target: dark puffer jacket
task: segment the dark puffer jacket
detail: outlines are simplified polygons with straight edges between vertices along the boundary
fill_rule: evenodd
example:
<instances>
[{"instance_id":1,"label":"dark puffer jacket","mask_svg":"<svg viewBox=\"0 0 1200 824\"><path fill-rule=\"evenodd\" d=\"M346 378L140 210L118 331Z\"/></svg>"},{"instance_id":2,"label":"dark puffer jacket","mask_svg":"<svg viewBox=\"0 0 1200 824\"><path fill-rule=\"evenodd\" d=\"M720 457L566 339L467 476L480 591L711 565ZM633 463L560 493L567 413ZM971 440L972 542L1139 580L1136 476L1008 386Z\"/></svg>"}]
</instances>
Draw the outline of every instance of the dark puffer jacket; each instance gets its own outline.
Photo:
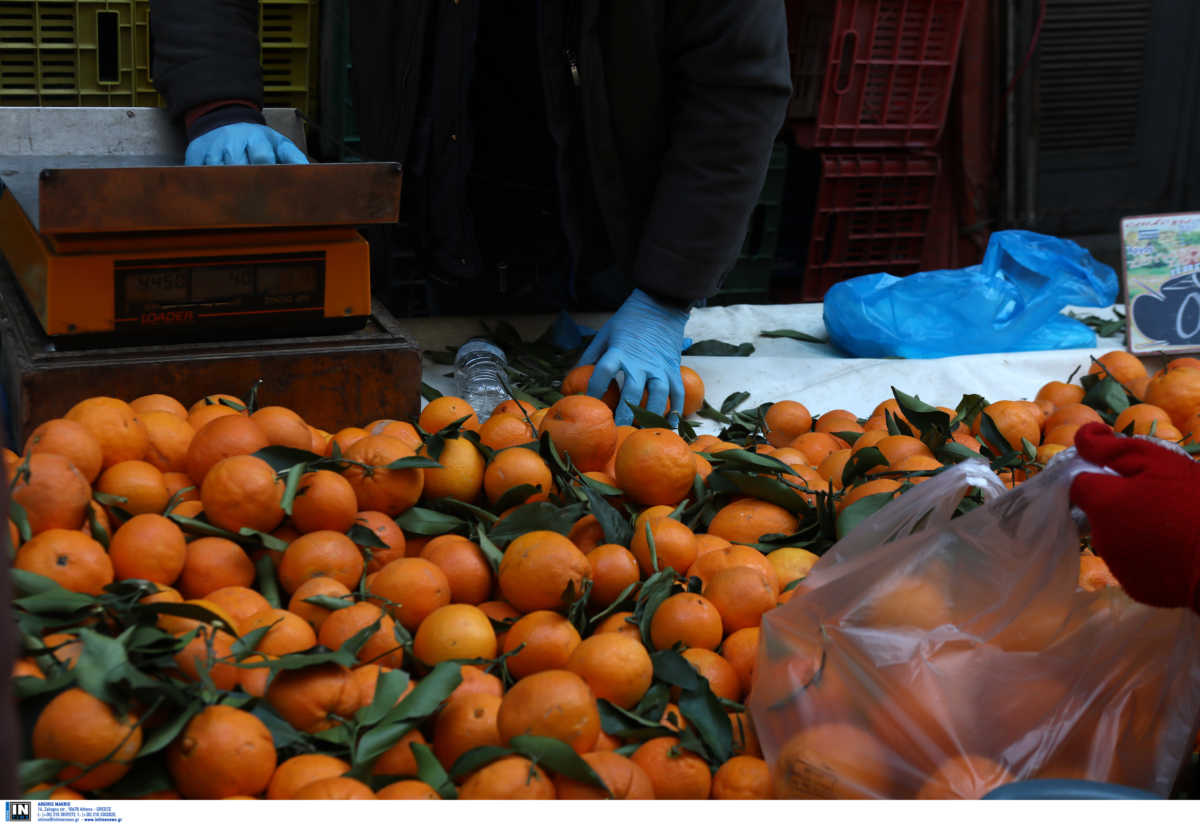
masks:
<instances>
[{"instance_id":1,"label":"dark puffer jacket","mask_svg":"<svg viewBox=\"0 0 1200 824\"><path fill-rule=\"evenodd\" d=\"M668 300L688 302L712 296L735 261L765 176L772 144L781 125L791 89L784 0L557 0L538 4L540 58L549 124L576 122L582 132L588 180L612 260L633 285ZM463 279L478 276L483 269L468 218L466 184L474 143L489 138L472 133L468 105L480 0L350 0L352 54L357 122L364 155L406 163L406 196L421 196L425 240L438 267ZM255 0L152 0L155 80L177 117L218 100L262 101ZM564 231L573 241L589 229L566 209ZM559 156L559 181L571 163Z\"/></svg>"}]
</instances>

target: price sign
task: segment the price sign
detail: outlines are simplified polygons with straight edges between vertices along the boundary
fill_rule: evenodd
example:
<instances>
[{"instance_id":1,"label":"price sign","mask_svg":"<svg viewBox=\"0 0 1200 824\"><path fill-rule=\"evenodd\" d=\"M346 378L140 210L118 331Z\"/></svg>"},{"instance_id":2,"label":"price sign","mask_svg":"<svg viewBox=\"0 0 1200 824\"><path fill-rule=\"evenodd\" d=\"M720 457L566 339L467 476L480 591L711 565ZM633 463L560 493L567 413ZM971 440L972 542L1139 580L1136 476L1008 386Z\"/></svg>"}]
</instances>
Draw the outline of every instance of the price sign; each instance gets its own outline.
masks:
<instances>
[{"instance_id":1,"label":"price sign","mask_svg":"<svg viewBox=\"0 0 1200 824\"><path fill-rule=\"evenodd\" d=\"M1132 217L1122 220L1121 227L1128 323L1128 340L1130 352L1137 353L1200 351L1200 213Z\"/></svg>"}]
</instances>

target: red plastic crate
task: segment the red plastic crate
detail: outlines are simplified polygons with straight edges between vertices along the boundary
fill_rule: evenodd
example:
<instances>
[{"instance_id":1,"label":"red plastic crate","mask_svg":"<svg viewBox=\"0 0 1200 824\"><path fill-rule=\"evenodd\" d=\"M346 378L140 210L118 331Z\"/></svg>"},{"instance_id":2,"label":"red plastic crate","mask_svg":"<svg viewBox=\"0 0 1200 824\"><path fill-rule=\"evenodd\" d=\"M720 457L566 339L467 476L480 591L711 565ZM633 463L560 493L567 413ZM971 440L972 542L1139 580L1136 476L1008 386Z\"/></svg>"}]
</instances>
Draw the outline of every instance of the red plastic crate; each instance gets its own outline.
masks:
<instances>
[{"instance_id":1,"label":"red plastic crate","mask_svg":"<svg viewBox=\"0 0 1200 824\"><path fill-rule=\"evenodd\" d=\"M803 300L820 301L830 286L847 278L880 272L904 276L920 269L940 166L939 159L935 154L829 153L821 158L821 174L803 282Z\"/></svg>"},{"instance_id":2,"label":"red plastic crate","mask_svg":"<svg viewBox=\"0 0 1200 824\"><path fill-rule=\"evenodd\" d=\"M837 0L820 99L814 120L793 124L798 145L813 147L932 147L939 139L946 117L966 16L967 0ZM817 20L832 0L808 0L802 17Z\"/></svg>"}]
</instances>

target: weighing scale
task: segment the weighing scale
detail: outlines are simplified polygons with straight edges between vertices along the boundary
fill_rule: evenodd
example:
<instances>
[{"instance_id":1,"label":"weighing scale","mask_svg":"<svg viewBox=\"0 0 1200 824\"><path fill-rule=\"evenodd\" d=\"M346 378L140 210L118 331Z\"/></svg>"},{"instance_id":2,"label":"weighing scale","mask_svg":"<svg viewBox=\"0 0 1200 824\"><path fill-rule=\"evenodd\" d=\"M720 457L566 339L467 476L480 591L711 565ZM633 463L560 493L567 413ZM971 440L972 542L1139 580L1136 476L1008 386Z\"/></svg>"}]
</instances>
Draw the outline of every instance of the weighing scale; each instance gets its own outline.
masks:
<instances>
[{"instance_id":1,"label":"weighing scale","mask_svg":"<svg viewBox=\"0 0 1200 824\"><path fill-rule=\"evenodd\" d=\"M0 249L39 323L59 348L102 338L197 340L227 337L233 329L241 336L342 332L363 326L372 312L368 246L354 226L397 221L402 177L399 164L381 163L189 167L182 165L185 146L183 132L161 109L0 107ZM303 147L302 121L294 109L267 109L267 123Z\"/></svg>"},{"instance_id":2,"label":"weighing scale","mask_svg":"<svg viewBox=\"0 0 1200 824\"><path fill-rule=\"evenodd\" d=\"M0 107L0 399L8 408L16 445L39 423L62 414L85 396L112 395L127 399L160 391L189 401L217 392L244 393L261 378L260 400L301 410L310 424L327 429L382 418L415 418L420 407L421 350L382 305L371 300L368 245L354 227L397 220L401 180L398 164L365 163L185 168L183 132L159 109ZM303 147L302 124L294 109L265 110L267 123Z\"/></svg>"}]
</instances>

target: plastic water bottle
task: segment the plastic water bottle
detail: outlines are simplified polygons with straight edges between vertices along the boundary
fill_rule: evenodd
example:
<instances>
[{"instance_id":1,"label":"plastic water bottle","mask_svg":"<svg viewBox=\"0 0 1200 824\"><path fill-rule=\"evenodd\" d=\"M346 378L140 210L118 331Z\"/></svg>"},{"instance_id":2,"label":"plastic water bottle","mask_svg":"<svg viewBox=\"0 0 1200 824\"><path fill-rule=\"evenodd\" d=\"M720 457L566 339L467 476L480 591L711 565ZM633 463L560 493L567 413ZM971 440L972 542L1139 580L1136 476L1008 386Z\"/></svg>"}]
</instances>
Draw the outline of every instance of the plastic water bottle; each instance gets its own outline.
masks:
<instances>
[{"instance_id":1,"label":"plastic water bottle","mask_svg":"<svg viewBox=\"0 0 1200 824\"><path fill-rule=\"evenodd\" d=\"M504 374L506 366L506 357L502 350L484 338L473 338L459 348L455 361L455 381L457 394L471 405L481 422L487 419L497 405L509 397L504 387Z\"/></svg>"}]
</instances>

